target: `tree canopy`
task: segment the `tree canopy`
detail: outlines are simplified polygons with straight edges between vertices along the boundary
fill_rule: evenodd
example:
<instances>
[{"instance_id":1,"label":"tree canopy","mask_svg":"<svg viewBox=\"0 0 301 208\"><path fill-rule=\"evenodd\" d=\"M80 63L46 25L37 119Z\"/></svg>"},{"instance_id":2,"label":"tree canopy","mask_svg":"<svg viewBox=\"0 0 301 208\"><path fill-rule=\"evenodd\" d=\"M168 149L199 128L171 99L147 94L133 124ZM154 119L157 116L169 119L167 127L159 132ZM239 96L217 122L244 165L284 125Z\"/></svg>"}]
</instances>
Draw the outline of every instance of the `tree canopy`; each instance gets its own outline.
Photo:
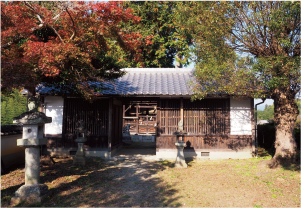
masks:
<instances>
[{"instance_id":1,"label":"tree canopy","mask_svg":"<svg viewBox=\"0 0 301 208\"><path fill-rule=\"evenodd\" d=\"M178 62L186 66L189 62L189 47L191 44L191 38L190 33L176 25L176 16L175 9L179 3L170 1L159 1L155 2L143 1L131 1L125 3L125 7L133 9L133 15L140 17L140 24L133 24L130 22L124 24L124 30L129 31L133 31L141 33L142 37L153 37L149 41L150 44L145 44L140 46L139 51L141 53L143 62L145 67L150 67L173 68L176 55L178 55ZM141 67L140 63L130 61L131 57L127 56L126 59L129 60L128 65L130 67Z\"/></svg>"},{"instance_id":2,"label":"tree canopy","mask_svg":"<svg viewBox=\"0 0 301 208\"><path fill-rule=\"evenodd\" d=\"M184 2L178 8L178 20L184 28L188 29L192 33L194 45L194 52L197 71L196 75L200 84L195 87L195 92L198 97L203 97L210 93L223 93L247 95L251 95L255 97L271 97L277 94L276 90L282 87L287 88L295 94L300 90L300 74L299 70L300 56L300 3L296 2L188 2Z\"/></svg>"},{"instance_id":3,"label":"tree canopy","mask_svg":"<svg viewBox=\"0 0 301 208\"><path fill-rule=\"evenodd\" d=\"M27 111L27 98L23 96L22 96L20 92L16 90L13 90L13 91L10 95L6 96L1 96L1 125L6 125L13 124L13 118L18 116L23 113Z\"/></svg>"},{"instance_id":4,"label":"tree canopy","mask_svg":"<svg viewBox=\"0 0 301 208\"><path fill-rule=\"evenodd\" d=\"M134 62L141 62L141 55L137 52L141 45L146 44L144 38L148 39L151 37L142 37L140 33L121 30L121 25L128 22L134 25L139 23L140 18L132 14L132 9L123 7L124 2L51 2L47 3L29 2L1 2L1 73L2 71L1 86L2 92L11 92L14 88L18 89L23 88L33 91L37 85L43 82L47 84L56 84L62 88L68 87L69 92L76 94L82 95L87 98L94 94L94 90L89 87L89 83L96 81L105 81L113 79L124 74L118 70L124 66L124 60L120 59L119 54L130 53Z\"/></svg>"},{"instance_id":5,"label":"tree canopy","mask_svg":"<svg viewBox=\"0 0 301 208\"><path fill-rule=\"evenodd\" d=\"M271 121L274 117L274 105L267 105L266 103L264 110L258 110L257 114L258 120L264 120Z\"/></svg>"},{"instance_id":6,"label":"tree canopy","mask_svg":"<svg viewBox=\"0 0 301 208\"><path fill-rule=\"evenodd\" d=\"M295 149L296 145L293 130L295 121L298 113L298 109L294 99L296 94L300 89L301 76L299 67L300 63L300 2L282 2L278 1L256 2L182 2L178 9L178 22L192 33L196 66L196 76L198 83L195 87L195 98L202 98L210 94L219 94L242 95L251 97L262 98L269 97L274 99L274 118L276 129L276 140L275 144L276 150L274 161L278 158L294 158L296 153Z\"/></svg>"}]
</instances>

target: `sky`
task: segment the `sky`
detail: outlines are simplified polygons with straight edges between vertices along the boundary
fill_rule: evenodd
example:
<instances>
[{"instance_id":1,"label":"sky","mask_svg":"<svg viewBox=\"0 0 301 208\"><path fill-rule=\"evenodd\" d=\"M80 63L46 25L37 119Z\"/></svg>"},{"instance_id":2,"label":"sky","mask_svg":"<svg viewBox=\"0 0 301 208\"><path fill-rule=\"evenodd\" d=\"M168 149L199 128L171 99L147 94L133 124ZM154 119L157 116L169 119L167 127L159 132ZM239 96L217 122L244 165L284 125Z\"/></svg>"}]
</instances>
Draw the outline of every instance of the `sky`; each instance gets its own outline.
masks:
<instances>
[{"instance_id":1,"label":"sky","mask_svg":"<svg viewBox=\"0 0 301 208\"><path fill-rule=\"evenodd\" d=\"M257 106L257 109L260 110L264 110L265 105L273 105L273 101L274 103L273 99L266 99L264 103ZM262 99L255 99L254 102L254 108L256 104L262 102Z\"/></svg>"}]
</instances>

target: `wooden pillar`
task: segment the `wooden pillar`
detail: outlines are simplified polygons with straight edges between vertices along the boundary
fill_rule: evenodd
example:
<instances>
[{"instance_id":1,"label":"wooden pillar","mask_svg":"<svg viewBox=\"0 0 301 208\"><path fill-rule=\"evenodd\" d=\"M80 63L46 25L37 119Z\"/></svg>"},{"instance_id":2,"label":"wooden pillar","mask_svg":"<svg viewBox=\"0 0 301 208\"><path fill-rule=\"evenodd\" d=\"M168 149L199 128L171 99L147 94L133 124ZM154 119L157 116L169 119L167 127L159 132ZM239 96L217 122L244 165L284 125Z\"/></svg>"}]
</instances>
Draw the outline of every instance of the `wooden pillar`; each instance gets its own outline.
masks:
<instances>
[{"instance_id":1,"label":"wooden pillar","mask_svg":"<svg viewBox=\"0 0 301 208\"><path fill-rule=\"evenodd\" d=\"M184 125L184 119L183 106L183 99L181 96L180 103L180 118L182 121Z\"/></svg>"},{"instance_id":2,"label":"wooden pillar","mask_svg":"<svg viewBox=\"0 0 301 208\"><path fill-rule=\"evenodd\" d=\"M123 105L122 114L122 130L125 125L125 118L124 120L125 114L125 105Z\"/></svg>"},{"instance_id":3,"label":"wooden pillar","mask_svg":"<svg viewBox=\"0 0 301 208\"><path fill-rule=\"evenodd\" d=\"M256 126L257 124L255 123L254 108L254 98L251 98L251 118L252 134L252 151L255 152L256 152L256 143L255 145L256 139Z\"/></svg>"},{"instance_id":4,"label":"wooden pillar","mask_svg":"<svg viewBox=\"0 0 301 208\"><path fill-rule=\"evenodd\" d=\"M161 100L159 100L157 104L157 119L156 117L157 125L156 132L156 136L160 136L161 126L161 119L160 121L161 117L161 113L160 115L161 111L160 113L161 105Z\"/></svg>"},{"instance_id":5,"label":"wooden pillar","mask_svg":"<svg viewBox=\"0 0 301 208\"><path fill-rule=\"evenodd\" d=\"M184 119L183 104L183 97L181 97L180 100L180 118L183 124L183 131L184 129ZM184 141L184 136L182 136L178 139L181 141Z\"/></svg>"},{"instance_id":6,"label":"wooden pillar","mask_svg":"<svg viewBox=\"0 0 301 208\"><path fill-rule=\"evenodd\" d=\"M136 125L136 134L139 134L139 111L138 113L139 104L136 104L136 116L137 120Z\"/></svg>"},{"instance_id":7,"label":"wooden pillar","mask_svg":"<svg viewBox=\"0 0 301 208\"><path fill-rule=\"evenodd\" d=\"M109 108L108 123L108 152L111 152L112 144L112 134L113 126L112 128L113 120L113 99L111 98L109 98Z\"/></svg>"}]
</instances>

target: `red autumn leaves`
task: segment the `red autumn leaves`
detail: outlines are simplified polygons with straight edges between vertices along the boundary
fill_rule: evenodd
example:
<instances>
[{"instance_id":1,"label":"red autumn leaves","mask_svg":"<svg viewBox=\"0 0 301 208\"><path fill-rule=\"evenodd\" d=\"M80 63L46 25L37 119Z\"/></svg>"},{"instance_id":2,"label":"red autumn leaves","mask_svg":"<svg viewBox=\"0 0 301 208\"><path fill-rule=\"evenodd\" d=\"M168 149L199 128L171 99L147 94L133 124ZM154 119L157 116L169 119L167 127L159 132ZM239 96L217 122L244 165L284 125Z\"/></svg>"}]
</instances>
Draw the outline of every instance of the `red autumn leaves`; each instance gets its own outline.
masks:
<instances>
[{"instance_id":1,"label":"red autumn leaves","mask_svg":"<svg viewBox=\"0 0 301 208\"><path fill-rule=\"evenodd\" d=\"M61 74L75 73L74 71L85 80L85 74L80 72L80 68L88 69L92 71L97 69L90 63L97 53L109 51L111 42L118 44L123 51L132 53L136 62L141 61L140 48L142 44L152 44L151 37L142 37L140 33L125 31L121 28L122 23L130 21L133 24L139 24L140 18L133 15L131 9L125 9L122 2L57 2L44 6L37 3L29 2L1 2L1 46L2 88L20 88L21 84L25 87L33 82L38 83L41 81L42 77L57 76Z\"/></svg>"}]
</instances>

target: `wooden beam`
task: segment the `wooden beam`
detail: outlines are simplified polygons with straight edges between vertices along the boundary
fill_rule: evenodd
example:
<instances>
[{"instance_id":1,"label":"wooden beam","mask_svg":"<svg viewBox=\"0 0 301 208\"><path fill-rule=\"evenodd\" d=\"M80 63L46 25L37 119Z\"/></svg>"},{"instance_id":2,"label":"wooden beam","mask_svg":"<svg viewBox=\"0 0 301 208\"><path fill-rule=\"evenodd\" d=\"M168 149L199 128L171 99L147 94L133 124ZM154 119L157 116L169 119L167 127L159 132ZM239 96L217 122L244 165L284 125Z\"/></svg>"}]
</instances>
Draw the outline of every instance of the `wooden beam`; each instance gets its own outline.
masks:
<instances>
[{"instance_id":1,"label":"wooden beam","mask_svg":"<svg viewBox=\"0 0 301 208\"><path fill-rule=\"evenodd\" d=\"M62 139L63 143L65 143L67 130L67 109L68 111L67 106L67 99L68 98L64 97L63 106L63 122L62 135Z\"/></svg>"},{"instance_id":2,"label":"wooden beam","mask_svg":"<svg viewBox=\"0 0 301 208\"><path fill-rule=\"evenodd\" d=\"M136 115L137 119L136 126L136 134L139 134L139 111L138 113L139 104L136 104Z\"/></svg>"},{"instance_id":3,"label":"wooden beam","mask_svg":"<svg viewBox=\"0 0 301 208\"><path fill-rule=\"evenodd\" d=\"M180 100L180 119L182 122L184 128L184 118L183 103L183 97L181 97ZM180 141L184 141L184 137L182 135L180 138Z\"/></svg>"},{"instance_id":4,"label":"wooden beam","mask_svg":"<svg viewBox=\"0 0 301 208\"><path fill-rule=\"evenodd\" d=\"M157 122L156 135L159 136L160 136L161 127L161 123L160 118L161 120L161 116L160 112L161 114L160 108L161 110L161 100L159 100L157 106L157 119L156 117Z\"/></svg>"},{"instance_id":5,"label":"wooden beam","mask_svg":"<svg viewBox=\"0 0 301 208\"><path fill-rule=\"evenodd\" d=\"M122 129L125 125L125 118L124 120L125 114L125 106L123 103L122 115L123 119L122 117Z\"/></svg>"}]
</instances>

